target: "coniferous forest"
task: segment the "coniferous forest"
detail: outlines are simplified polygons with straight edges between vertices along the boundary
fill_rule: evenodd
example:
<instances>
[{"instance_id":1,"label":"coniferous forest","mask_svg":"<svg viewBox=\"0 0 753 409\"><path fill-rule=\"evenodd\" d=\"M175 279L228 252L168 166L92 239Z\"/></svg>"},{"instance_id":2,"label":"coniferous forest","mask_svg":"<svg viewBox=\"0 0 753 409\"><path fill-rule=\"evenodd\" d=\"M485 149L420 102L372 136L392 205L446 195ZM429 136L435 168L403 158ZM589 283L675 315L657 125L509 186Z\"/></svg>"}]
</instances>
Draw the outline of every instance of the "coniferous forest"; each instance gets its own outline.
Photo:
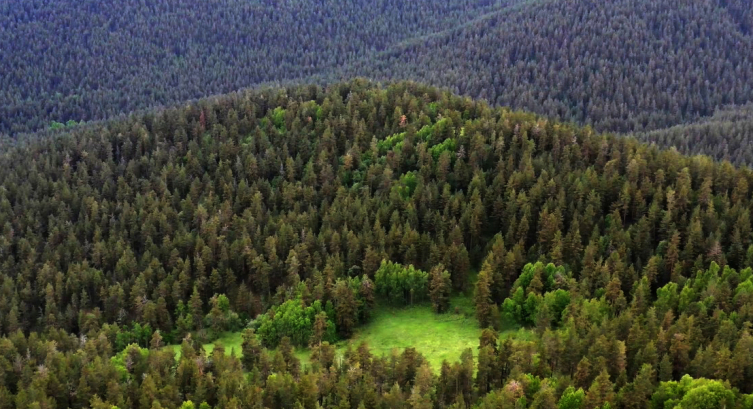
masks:
<instances>
[{"instance_id":1,"label":"coniferous forest","mask_svg":"<svg viewBox=\"0 0 753 409\"><path fill-rule=\"evenodd\" d=\"M4 66L0 82L0 133L12 135L73 123L102 119L133 111L233 91L265 83L327 84L360 76L380 81L417 80L491 103L534 112L556 119L592 125L598 132L641 133L696 122L753 101L753 13L748 0L687 0L676 2L645 0L414 0L341 1L201 0L27 0L0 2L0 62ZM663 146L675 146L685 153L703 153L739 164L753 163L752 153L725 153L715 141L718 134L751 144L750 131L741 136L725 125L720 131L701 128L698 142L687 148L689 136L671 131L662 138Z\"/></svg>"},{"instance_id":2,"label":"coniferous forest","mask_svg":"<svg viewBox=\"0 0 753 409\"><path fill-rule=\"evenodd\" d=\"M753 145L753 13L748 0L444 0L279 0L0 0L0 409L753 409Z\"/></svg>"},{"instance_id":3,"label":"coniferous forest","mask_svg":"<svg viewBox=\"0 0 753 409\"><path fill-rule=\"evenodd\" d=\"M236 93L132 117L79 127L55 137L10 148L0 156L0 272L0 408L470 408L750 408L753 403L753 340L750 327L753 311L753 249L750 214L753 172L701 156L693 157L507 109L408 82L384 87L360 80L325 87L307 86ZM336 353L334 343L349 338L366 321L377 304L431 303L436 314L448 314L450 294L470 293L481 332L477 347L464 352L459 360L434 367L413 347L384 356L371 353L366 343ZM210 355L200 346L226 331L242 331L242 345L233 355L218 343ZM531 328L530 337L505 336L511 327ZM303 364L293 351L310 347L310 361Z\"/></svg>"}]
</instances>

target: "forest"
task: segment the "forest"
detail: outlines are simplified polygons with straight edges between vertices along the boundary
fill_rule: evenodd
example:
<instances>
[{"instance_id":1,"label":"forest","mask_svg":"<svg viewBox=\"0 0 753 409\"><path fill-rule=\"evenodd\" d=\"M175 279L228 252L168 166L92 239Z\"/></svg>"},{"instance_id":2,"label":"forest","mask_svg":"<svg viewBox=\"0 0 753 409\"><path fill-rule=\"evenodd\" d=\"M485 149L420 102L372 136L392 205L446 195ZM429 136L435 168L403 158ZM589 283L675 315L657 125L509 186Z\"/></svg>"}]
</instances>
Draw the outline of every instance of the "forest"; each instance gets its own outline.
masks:
<instances>
[{"instance_id":1,"label":"forest","mask_svg":"<svg viewBox=\"0 0 753 409\"><path fill-rule=\"evenodd\" d=\"M292 1L252 0L177 1L159 0L30 0L0 2L0 41L3 51L0 61L6 66L0 79L0 132L12 134L46 128L54 121L60 122L102 119L136 110L234 91L257 84L306 78L315 73L329 72L356 59L367 57L409 37L437 32L520 0L490 0L410 1L388 0L367 1L303 0Z\"/></svg>"},{"instance_id":2,"label":"forest","mask_svg":"<svg viewBox=\"0 0 753 409\"><path fill-rule=\"evenodd\" d=\"M753 62L749 50L753 50L753 13L748 0L690 0L670 3L647 0L459 0L295 1L247 0L184 1L146 0L29 0L21 2L0 2L0 41L5 75L0 76L0 132L13 136L69 122L91 121L263 84L329 84L360 76L379 81L417 80L497 105L534 112L553 119L591 125L596 131L633 134L646 141L664 141L661 146L675 146L687 154L702 153L738 164L752 163L751 153L718 146L718 136L749 146L750 134L745 123L713 125L730 110L753 101ZM701 121L705 124L675 138L645 133ZM662 135L678 135L677 127Z\"/></svg>"},{"instance_id":3,"label":"forest","mask_svg":"<svg viewBox=\"0 0 753 409\"><path fill-rule=\"evenodd\" d=\"M554 118L591 125L598 131L625 133L655 130L710 116L720 107L750 103L753 95L753 61L750 53L739 51L753 49L753 13L747 0L693 0L670 3L647 0L546 0L525 3L522 7L508 7L447 34L427 37L392 48L375 60L359 61L349 73L382 80L394 78L416 80L447 88L457 93L485 99L491 103L538 113Z\"/></svg>"},{"instance_id":4,"label":"forest","mask_svg":"<svg viewBox=\"0 0 753 409\"><path fill-rule=\"evenodd\" d=\"M9 147L0 156L0 408L407 408L753 408L753 250L751 218L753 171L703 156L689 156L577 125L505 108L408 81L383 86L362 79L321 87L313 85L243 91L117 119L61 129L56 136ZM435 367L415 347L376 355L365 342L338 353L335 346L370 321L377 305L430 305L434 314L454 314L451 297L469 297L480 334L476 346ZM239 351L227 351L217 338L229 330L242 335ZM311 351L308 362L300 361L294 351L302 347ZM530 337L509 336L510 328L527 328ZM211 354L201 345L215 340Z\"/></svg>"},{"instance_id":5,"label":"forest","mask_svg":"<svg viewBox=\"0 0 753 409\"><path fill-rule=\"evenodd\" d=\"M681 152L689 154L704 154L722 160L727 160L734 164L749 166L753 166L753 141L749 140L753 132L753 104L749 104L733 109L718 110L713 116L696 122L648 132L638 133L637 138L664 148L674 147Z\"/></svg>"}]
</instances>

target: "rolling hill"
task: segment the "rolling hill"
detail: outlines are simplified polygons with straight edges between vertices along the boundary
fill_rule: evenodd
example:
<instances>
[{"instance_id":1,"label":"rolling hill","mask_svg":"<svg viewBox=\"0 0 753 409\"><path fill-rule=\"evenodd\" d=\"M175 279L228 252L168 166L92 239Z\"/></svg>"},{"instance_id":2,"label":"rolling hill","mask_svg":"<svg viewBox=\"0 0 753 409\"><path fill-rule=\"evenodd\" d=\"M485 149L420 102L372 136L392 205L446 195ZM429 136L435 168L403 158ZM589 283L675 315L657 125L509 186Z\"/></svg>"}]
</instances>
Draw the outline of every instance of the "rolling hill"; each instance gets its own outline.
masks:
<instances>
[{"instance_id":1,"label":"rolling hill","mask_svg":"<svg viewBox=\"0 0 753 409\"><path fill-rule=\"evenodd\" d=\"M675 3L644 0L591 1L571 0L487 0L342 2L217 0L213 1L49 1L33 1L0 3L0 41L4 46L0 84L0 132L13 134L47 127L54 121L61 122L100 119L156 105L168 104L266 83L328 83L355 77L389 80L414 79L499 105L535 112L557 119L592 125L596 130L623 133L646 132L701 120L722 108L753 102L753 62L748 51L753 49L752 16L745 0L689 0ZM689 150L743 162L712 147Z\"/></svg>"},{"instance_id":2,"label":"rolling hill","mask_svg":"<svg viewBox=\"0 0 753 409\"><path fill-rule=\"evenodd\" d=\"M385 87L359 80L321 88L314 85L235 93L120 119L85 125L8 149L0 154L0 409L13 408L287 408L527 407L620 408L646 407L749 408L753 398L753 280L752 171L643 144L634 139L595 133L592 129L503 108L410 82ZM400 314L412 331L395 340L378 306L436 315L433 320ZM452 325L451 296L463 293L473 305L460 326ZM430 326L459 333L443 337L453 354L442 354ZM229 332L236 349L240 334L240 357L228 356L218 337ZM333 343L355 336L375 342L337 349ZM295 354L296 346L311 347L305 368ZM510 338L504 334L522 326L525 336ZM180 359L166 347L180 342ZM466 348L481 327L477 348Z\"/></svg>"},{"instance_id":3,"label":"rolling hill","mask_svg":"<svg viewBox=\"0 0 753 409\"><path fill-rule=\"evenodd\" d=\"M247 0L119 1L113 0L0 1L0 42L3 46L0 65L0 132L14 133L48 127L52 121L60 122L101 119L143 108L224 93L261 83L305 78L371 55L409 37L435 32L471 19L477 15L498 9L517 0L379 1Z\"/></svg>"},{"instance_id":4,"label":"rolling hill","mask_svg":"<svg viewBox=\"0 0 753 409\"><path fill-rule=\"evenodd\" d=\"M744 104L753 101L753 61L750 53L741 50L753 50L753 37L750 30L752 16L746 1L716 1L694 0L671 3L645 0L586 1L579 0L528 1L524 6L504 9L469 25L437 35L399 45L373 59L365 59L345 72L380 79L400 78L413 79L448 88L455 92L485 99L494 104L535 112L556 118L591 124L598 130L624 133L663 128L713 114L718 107L734 104Z\"/></svg>"}]
</instances>

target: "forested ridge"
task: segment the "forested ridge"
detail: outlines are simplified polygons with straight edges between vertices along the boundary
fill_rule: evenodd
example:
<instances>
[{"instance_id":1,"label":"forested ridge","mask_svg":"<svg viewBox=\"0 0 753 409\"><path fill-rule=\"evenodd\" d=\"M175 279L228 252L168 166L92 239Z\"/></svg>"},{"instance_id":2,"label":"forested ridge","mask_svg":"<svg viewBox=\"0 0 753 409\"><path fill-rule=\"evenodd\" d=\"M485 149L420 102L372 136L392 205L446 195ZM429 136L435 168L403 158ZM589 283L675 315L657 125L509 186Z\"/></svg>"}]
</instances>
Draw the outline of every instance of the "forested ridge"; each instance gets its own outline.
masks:
<instances>
[{"instance_id":1,"label":"forested ridge","mask_svg":"<svg viewBox=\"0 0 753 409\"><path fill-rule=\"evenodd\" d=\"M694 154L705 154L721 160L727 160L736 164L751 166L753 162L753 142L750 138L753 133L753 105L749 104L733 109L726 109L718 111L711 117L692 123L639 134L638 138L665 148L674 147L683 153Z\"/></svg>"},{"instance_id":2,"label":"forested ridge","mask_svg":"<svg viewBox=\"0 0 753 409\"><path fill-rule=\"evenodd\" d=\"M385 88L360 80L322 88L310 86L240 92L120 120L93 124L7 150L0 157L0 408L261 408L468 408L753 408L753 340L749 331L753 312L753 250L750 219L752 171L702 156L692 157L529 114L511 111L414 83L398 83ZM437 314L446 314L451 293L471 295L482 332L477 350L433 369L415 348L376 357L365 344L337 356L331 342L348 338L378 304L431 303ZM226 330L243 331L242 358L228 356L219 344L209 356L199 345ZM295 344L311 347L311 362L304 365L292 354ZM533 330L532 338L512 338L499 331L521 326ZM183 342L179 359L165 344Z\"/></svg>"},{"instance_id":3,"label":"forested ridge","mask_svg":"<svg viewBox=\"0 0 753 409\"><path fill-rule=\"evenodd\" d=\"M121 113L213 95L265 83L330 83L359 76L379 80L417 80L499 105L535 112L552 118L592 125L598 132L643 133L701 120L724 108L753 102L753 47L753 13L747 0L692 0L672 3L647 0L590 1L572 0L488 0L340 2L300 1L113 1L34 0L0 3L0 42L3 46L0 82L0 132L14 135L66 123L108 118ZM672 142L686 153L700 152L741 164L751 162L750 154L726 154L707 139L693 144L682 138ZM725 127L707 134L740 139ZM741 139L748 143L749 131Z\"/></svg>"},{"instance_id":4,"label":"forested ridge","mask_svg":"<svg viewBox=\"0 0 753 409\"><path fill-rule=\"evenodd\" d=\"M0 1L0 41L3 45L2 62L4 75L0 76L0 132L14 133L48 127L52 121L60 122L102 119L130 111L233 91L261 83L305 78L315 73L332 72L337 67L382 50L409 37L440 31L518 0L392 1L256 1L234 0L198 1L32 0L20 2Z\"/></svg>"},{"instance_id":5,"label":"forested ridge","mask_svg":"<svg viewBox=\"0 0 753 409\"><path fill-rule=\"evenodd\" d=\"M601 1L555 0L527 3L525 7L512 7L501 11L468 27L392 50L381 58L366 60L353 66L352 73L380 79L390 78L415 79L495 103L559 118L592 124L598 131L628 132L659 129L712 114L723 105L750 103L753 90L753 64L748 53L739 51L753 49L753 15L746 1L689 1L674 3L634 0Z\"/></svg>"}]
</instances>

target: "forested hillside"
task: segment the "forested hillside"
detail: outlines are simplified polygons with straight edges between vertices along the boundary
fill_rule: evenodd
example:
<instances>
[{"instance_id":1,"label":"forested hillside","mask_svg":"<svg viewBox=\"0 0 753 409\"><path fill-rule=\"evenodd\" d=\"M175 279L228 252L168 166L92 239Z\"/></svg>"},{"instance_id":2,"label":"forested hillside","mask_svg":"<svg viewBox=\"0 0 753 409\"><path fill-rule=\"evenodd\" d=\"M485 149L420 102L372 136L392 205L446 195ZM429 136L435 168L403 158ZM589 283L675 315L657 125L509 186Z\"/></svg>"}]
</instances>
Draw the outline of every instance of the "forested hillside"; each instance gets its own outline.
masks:
<instances>
[{"instance_id":1,"label":"forested hillside","mask_svg":"<svg viewBox=\"0 0 753 409\"><path fill-rule=\"evenodd\" d=\"M694 123L638 134L637 137L647 142L654 143L661 147L675 147L681 152L689 154L705 154L723 160L728 160L734 164L753 166L753 105L749 104L738 108L718 111L713 116Z\"/></svg>"},{"instance_id":2,"label":"forested hillside","mask_svg":"<svg viewBox=\"0 0 753 409\"><path fill-rule=\"evenodd\" d=\"M753 102L753 50L753 17L748 0L691 0L673 3L648 0L587 1L577 0L490 0L408 1L393 0L336 2L255 0L117 1L32 0L0 3L0 42L3 46L0 86L0 132L15 133L49 127L51 123L99 119L142 108L227 92L267 82L329 83L355 77L389 80L415 79L488 101L569 121L592 124L597 131L628 133L661 129L711 116L721 107ZM694 145L692 150L745 163L713 147Z\"/></svg>"},{"instance_id":3,"label":"forested hillside","mask_svg":"<svg viewBox=\"0 0 753 409\"><path fill-rule=\"evenodd\" d=\"M150 0L31 0L0 2L0 42L4 51L0 56L0 132L13 133L44 128L54 121L62 122L100 119L142 108L234 91L260 83L304 78L315 73L328 72L357 58L364 58L407 38L443 30L519 0L495 0L403 1L399 0L355 1L188 0L182 1Z\"/></svg>"},{"instance_id":4,"label":"forested hillside","mask_svg":"<svg viewBox=\"0 0 753 409\"><path fill-rule=\"evenodd\" d=\"M358 80L323 89L313 86L234 94L112 122L83 126L63 135L10 149L0 156L0 408L192 408L318 408L463 408L475 405L482 408L752 408L753 376L753 269L751 171L641 144L632 139L598 135L591 130L507 110L407 82L383 88ZM415 348L383 357L371 354L366 344L337 358L330 341L348 338L379 302L396 306L430 301L437 314L447 313L447 298L452 293L473 294L476 319L484 330L476 354L468 349L458 361L432 368ZM221 345L209 356L197 345L227 330L243 330L242 358L226 357ZM532 339L498 338L497 331L520 326L534 330ZM310 345L312 362L304 368L291 352L294 345ZM179 360L162 346L183 341ZM473 286L468 276L478 270Z\"/></svg>"},{"instance_id":5,"label":"forested hillside","mask_svg":"<svg viewBox=\"0 0 753 409\"><path fill-rule=\"evenodd\" d=\"M676 2L660 2L649 0L552 0L527 3L526 7L516 7L498 12L467 27L394 48L374 60L363 60L348 72L378 78L416 79L498 104L583 123L593 124L597 130L623 132L659 129L711 114L721 105L749 103L753 98L753 61L750 53L741 50L753 50L753 16L749 2L744 0L696 0Z\"/></svg>"}]
</instances>

